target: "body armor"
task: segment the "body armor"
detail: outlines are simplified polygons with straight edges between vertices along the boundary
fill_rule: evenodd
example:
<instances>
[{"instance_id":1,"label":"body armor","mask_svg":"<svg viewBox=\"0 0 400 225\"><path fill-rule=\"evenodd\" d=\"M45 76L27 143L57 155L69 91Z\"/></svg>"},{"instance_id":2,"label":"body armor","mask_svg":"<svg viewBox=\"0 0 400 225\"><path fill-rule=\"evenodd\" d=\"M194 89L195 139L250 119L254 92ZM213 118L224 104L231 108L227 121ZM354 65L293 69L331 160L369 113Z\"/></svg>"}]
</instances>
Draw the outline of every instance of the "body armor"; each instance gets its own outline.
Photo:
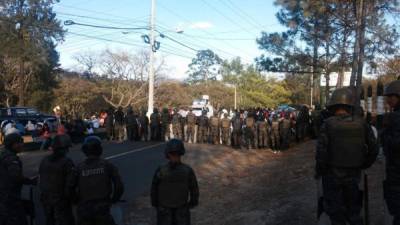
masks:
<instances>
[{"instance_id":1,"label":"body armor","mask_svg":"<svg viewBox=\"0 0 400 225\"><path fill-rule=\"evenodd\" d=\"M196 123L196 116L195 114L190 112L190 113L187 114L187 122L188 124L193 125Z\"/></svg>"},{"instance_id":2,"label":"body armor","mask_svg":"<svg viewBox=\"0 0 400 225\"><path fill-rule=\"evenodd\" d=\"M218 127L219 123L219 121L218 117L215 116L211 117L210 122L210 123L212 127Z\"/></svg>"},{"instance_id":3,"label":"body armor","mask_svg":"<svg viewBox=\"0 0 400 225\"><path fill-rule=\"evenodd\" d=\"M365 122L361 119L346 120L339 117L332 117L326 121L326 125L328 138L330 140L328 150L329 163L331 166L343 168L359 168L363 166L365 159L367 149L366 148L366 126Z\"/></svg>"},{"instance_id":4,"label":"body armor","mask_svg":"<svg viewBox=\"0 0 400 225\"><path fill-rule=\"evenodd\" d=\"M249 128L253 127L255 123L255 121L253 117L250 117L246 118L246 126Z\"/></svg>"}]
</instances>

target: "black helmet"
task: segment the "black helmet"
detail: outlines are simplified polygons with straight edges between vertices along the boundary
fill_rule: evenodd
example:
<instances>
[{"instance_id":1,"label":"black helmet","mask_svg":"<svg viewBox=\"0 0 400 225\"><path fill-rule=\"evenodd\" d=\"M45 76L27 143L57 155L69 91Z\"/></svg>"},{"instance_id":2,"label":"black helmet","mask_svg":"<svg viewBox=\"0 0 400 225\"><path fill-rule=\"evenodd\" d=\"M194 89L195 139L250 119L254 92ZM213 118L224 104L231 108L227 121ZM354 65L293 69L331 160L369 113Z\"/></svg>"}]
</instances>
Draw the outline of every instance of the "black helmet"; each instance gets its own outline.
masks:
<instances>
[{"instance_id":1,"label":"black helmet","mask_svg":"<svg viewBox=\"0 0 400 225\"><path fill-rule=\"evenodd\" d=\"M339 88L341 89L336 89L333 93L327 105L327 107L330 107L340 105L348 106L353 107L354 105L354 95L353 91L349 88Z\"/></svg>"},{"instance_id":2,"label":"black helmet","mask_svg":"<svg viewBox=\"0 0 400 225\"><path fill-rule=\"evenodd\" d=\"M52 146L53 150L62 149L66 149L71 147L72 146L70 137L67 135L57 135L52 139L51 148Z\"/></svg>"},{"instance_id":3,"label":"black helmet","mask_svg":"<svg viewBox=\"0 0 400 225\"><path fill-rule=\"evenodd\" d=\"M16 133L12 133L5 136L4 143L4 145L6 149L12 150L12 146L16 143L23 143L23 139L20 134Z\"/></svg>"},{"instance_id":4,"label":"black helmet","mask_svg":"<svg viewBox=\"0 0 400 225\"><path fill-rule=\"evenodd\" d=\"M92 155L96 156L100 156L101 155L103 151L100 138L96 136L90 136L86 138L85 139L82 146L82 150L86 156Z\"/></svg>"},{"instance_id":5,"label":"black helmet","mask_svg":"<svg viewBox=\"0 0 400 225\"><path fill-rule=\"evenodd\" d=\"M168 155L170 153L177 153L179 155L184 155L185 153L185 149L184 145L182 141L178 139L171 139L171 140L167 142L165 150L165 154Z\"/></svg>"},{"instance_id":6,"label":"black helmet","mask_svg":"<svg viewBox=\"0 0 400 225\"><path fill-rule=\"evenodd\" d=\"M400 80L395 80L397 81L393 81L386 86L384 91L384 95L387 96L392 95L396 95L400 97Z\"/></svg>"}]
</instances>

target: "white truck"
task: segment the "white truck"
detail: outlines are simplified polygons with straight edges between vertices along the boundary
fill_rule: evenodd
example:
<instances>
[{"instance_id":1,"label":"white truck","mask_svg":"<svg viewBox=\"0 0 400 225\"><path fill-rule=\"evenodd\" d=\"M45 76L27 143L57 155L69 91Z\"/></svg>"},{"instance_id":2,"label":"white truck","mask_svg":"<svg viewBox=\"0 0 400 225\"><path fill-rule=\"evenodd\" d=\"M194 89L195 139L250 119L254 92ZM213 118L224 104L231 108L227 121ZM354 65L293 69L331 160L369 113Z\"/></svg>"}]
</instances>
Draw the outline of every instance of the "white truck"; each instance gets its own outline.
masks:
<instances>
[{"instance_id":1,"label":"white truck","mask_svg":"<svg viewBox=\"0 0 400 225\"><path fill-rule=\"evenodd\" d=\"M202 111L205 110L207 111L207 115L209 118L213 115L214 111L213 106L210 104L209 97L208 95L203 95L201 99L195 99L191 107L194 114L198 117L202 115Z\"/></svg>"}]
</instances>

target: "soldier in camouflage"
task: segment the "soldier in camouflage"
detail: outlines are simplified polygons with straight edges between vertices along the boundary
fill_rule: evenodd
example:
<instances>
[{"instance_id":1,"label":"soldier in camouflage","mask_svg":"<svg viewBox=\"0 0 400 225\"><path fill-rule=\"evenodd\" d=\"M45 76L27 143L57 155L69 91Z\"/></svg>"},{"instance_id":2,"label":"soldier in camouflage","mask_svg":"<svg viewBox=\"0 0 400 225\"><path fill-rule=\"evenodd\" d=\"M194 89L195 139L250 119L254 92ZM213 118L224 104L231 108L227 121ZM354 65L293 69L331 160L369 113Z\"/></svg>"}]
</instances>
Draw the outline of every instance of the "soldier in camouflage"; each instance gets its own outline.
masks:
<instances>
[{"instance_id":1,"label":"soldier in camouflage","mask_svg":"<svg viewBox=\"0 0 400 225\"><path fill-rule=\"evenodd\" d=\"M210 119L210 134L209 139L212 145L213 144L219 144L219 121L218 112L214 112L214 114Z\"/></svg>"},{"instance_id":2,"label":"soldier in camouflage","mask_svg":"<svg viewBox=\"0 0 400 225\"><path fill-rule=\"evenodd\" d=\"M386 158L386 179L384 182L384 194L387 205L390 213L394 218L393 225L400 225L400 80L397 80L390 83L385 89L384 95L386 96L386 100L388 104L392 110L392 112L388 114L386 119L386 123L383 134L383 145Z\"/></svg>"},{"instance_id":3,"label":"soldier in camouflage","mask_svg":"<svg viewBox=\"0 0 400 225\"><path fill-rule=\"evenodd\" d=\"M139 118L139 135L140 139L142 139L147 142L149 134L148 135L149 120L146 114L146 112L147 111L143 110Z\"/></svg>"},{"instance_id":4,"label":"soldier in camouflage","mask_svg":"<svg viewBox=\"0 0 400 225\"><path fill-rule=\"evenodd\" d=\"M255 143L256 123L253 112L249 112L246 119L245 120L245 138L246 146L248 149L253 148L255 148Z\"/></svg>"},{"instance_id":5,"label":"soldier in camouflage","mask_svg":"<svg viewBox=\"0 0 400 225\"><path fill-rule=\"evenodd\" d=\"M71 200L73 196L74 186L74 165L71 159L69 159L66 155L71 145L71 141L68 135L57 135L52 141L50 148L52 154L44 158L41 163L39 168L41 200L46 218L46 225L72 225L75 223L72 211L72 204Z\"/></svg>"},{"instance_id":6,"label":"soldier in camouflage","mask_svg":"<svg viewBox=\"0 0 400 225\"><path fill-rule=\"evenodd\" d=\"M288 149L289 148L290 140L291 136L290 135L292 123L291 124L290 116L289 112L286 112L282 121L281 122L280 133L281 141L282 141L281 145L281 149L284 150Z\"/></svg>"},{"instance_id":7,"label":"soldier in camouflage","mask_svg":"<svg viewBox=\"0 0 400 225\"><path fill-rule=\"evenodd\" d=\"M263 114L261 114L258 116L257 127L258 144L258 148L268 148L268 144L269 134L268 136L269 130L269 125L268 121L266 121Z\"/></svg>"},{"instance_id":8,"label":"soldier in camouflage","mask_svg":"<svg viewBox=\"0 0 400 225\"><path fill-rule=\"evenodd\" d=\"M241 144L242 129L242 125L243 123L241 118L240 117L240 112L236 112L235 116L233 117L231 122L232 126L232 146L235 148L240 148Z\"/></svg>"},{"instance_id":9,"label":"soldier in camouflage","mask_svg":"<svg viewBox=\"0 0 400 225\"><path fill-rule=\"evenodd\" d=\"M186 123L187 127L186 132L186 141L189 142L194 143L195 129L197 119L195 114L192 111L192 109L190 109L189 112L186 117Z\"/></svg>"},{"instance_id":10,"label":"soldier in camouflage","mask_svg":"<svg viewBox=\"0 0 400 225\"><path fill-rule=\"evenodd\" d=\"M170 131L171 117L169 113L168 108L164 108L161 115L161 135L162 141L168 141L170 138Z\"/></svg>"},{"instance_id":11,"label":"soldier in camouflage","mask_svg":"<svg viewBox=\"0 0 400 225\"><path fill-rule=\"evenodd\" d=\"M151 133L150 131L151 136L151 140L154 141L159 141L161 138L160 132L161 118L157 108L154 108L154 110L150 117L150 123Z\"/></svg>"},{"instance_id":12,"label":"soldier in camouflage","mask_svg":"<svg viewBox=\"0 0 400 225\"><path fill-rule=\"evenodd\" d=\"M199 193L198 183L194 172L191 167L181 162L181 156L185 154L185 150L183 142L178 139L172 139L167 144L165 151L165 155L169 162L157 169L153 178L151 189L151 205L157 209L157 225L191 225L190 210L198 205Z\"/></svg>"},{"instance_id":13,"label":"soldier in camouflage","mask_svg":"<svg viewBox=\"0 0 400 225\"><path fill-rule=\"evenodd\" d=\"M353 116L354 103L353 92L350 88L342 88L334 91L329 101L327 107L335 114L324 122L321 128L317 146L316 159L316 178L322 178L323 200L324 209L330 218L332 225L344 225L348 224L357 225L363 225L363 221L361 216L362 202L362 197L359 187L361 176L361 170L369 168L376 159L378 152L376 139L371 128L362 117Z\"/></svg>"},{"instance_id":14,"label":"soldier in camouflage","mask_svg":"<svg viewBox=\"0 0 400 225\"><path fill-rule=\"evenodd\" d=\"M76 194L78 203L77 208L78 225L115 225L114 219L110 213L111 206L119 201L124 191L124 186L122 182L117 168L109 162L101 158L102 152L101 139L95 136L91 136L86 138L82 146L82 150L87 157L84 162L78 164L75 180L76 184Z\"/></svg>"},{"instance_id":15,"label":"soldier in camouflage","mask_svg":"<svg viewBox=\"0 0 400 225\"><path fill-rule=\"evenodd\" d=\"M273 117L271 125L271 133L270 131L271 139L271 148L276 151L280 149L280 122L277 115L275 114Z\"/></svg>"},{"instance_id":16,"label":"soldier in camouflage","mask_svg":"<svg viewBox=\"0 0 400 225\"><path fill-rule=\"evenodd\" d=\"M27 178L23 176L23 166L21 161L17 154L23 150L23 138L17 133L13 133L6 136L4 140L4 149L1 150L0 155L0 225L27 225L26 214L23 201L21 198L22 185L32 185L36 184L36 180Z\"/></svg>"},{"instance_id":17,"label":"soldier in camouflage","mask_svg":"<svg viewBox=\"0 0 400 225\"><path fill-rule=\"evenodd\" d=\"M226 112L223 119L221 119L221 122L220 127L221 125L222 142L223 145L229 145L230 135L230 126L231 122L228 118L228 114Z\"/></svg>"},{"instance_id":18,"label":"soldier in camouflage","mask_svg":"<svg viewBox=\"0 0 400 225\"><path fill-rule=\"evenodd\" d=\"M208 134L209 120L207 116L207 111L203 110L202 114L199 118L198 131L198 139L197 137L198 143L207 143L208 141Z\"/></svg>"},{"instance_id":19,"label":"soldier in camouflage","mask_svg":"<svg viewBox=\"0 0 400 225\"><path fill-rule=\"evenodd\" d=\"M174 113L172 117L172 125L174 138L178 139L182 139L182 116L179 114L177 109L175 107L174 112Z\"/></svg>"}]
</instances>

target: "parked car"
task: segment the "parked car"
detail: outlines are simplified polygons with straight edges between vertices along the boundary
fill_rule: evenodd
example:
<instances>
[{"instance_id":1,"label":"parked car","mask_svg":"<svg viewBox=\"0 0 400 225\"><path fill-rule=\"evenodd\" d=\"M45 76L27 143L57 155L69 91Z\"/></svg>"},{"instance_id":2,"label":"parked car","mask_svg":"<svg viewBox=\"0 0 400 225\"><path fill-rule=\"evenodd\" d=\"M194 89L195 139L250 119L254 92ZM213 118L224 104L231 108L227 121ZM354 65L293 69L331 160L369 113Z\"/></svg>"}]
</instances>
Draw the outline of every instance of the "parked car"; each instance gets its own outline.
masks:
<instances>
[{"instance_id":1,"label":"parked car","mask_svg":"<svg viewBox=\"0 0 400 225\"><path fill-rule=\"evenodd\" d=\"M29 121L30 121L35 124L39 122L54 122L58 119L54 116L41 113L35 109L34 108L22 107L11 107L9 108L0 108L0 123L5 120L9 120L20 123L25 126L28 122Z\"/></svg>"}]
</instances>

